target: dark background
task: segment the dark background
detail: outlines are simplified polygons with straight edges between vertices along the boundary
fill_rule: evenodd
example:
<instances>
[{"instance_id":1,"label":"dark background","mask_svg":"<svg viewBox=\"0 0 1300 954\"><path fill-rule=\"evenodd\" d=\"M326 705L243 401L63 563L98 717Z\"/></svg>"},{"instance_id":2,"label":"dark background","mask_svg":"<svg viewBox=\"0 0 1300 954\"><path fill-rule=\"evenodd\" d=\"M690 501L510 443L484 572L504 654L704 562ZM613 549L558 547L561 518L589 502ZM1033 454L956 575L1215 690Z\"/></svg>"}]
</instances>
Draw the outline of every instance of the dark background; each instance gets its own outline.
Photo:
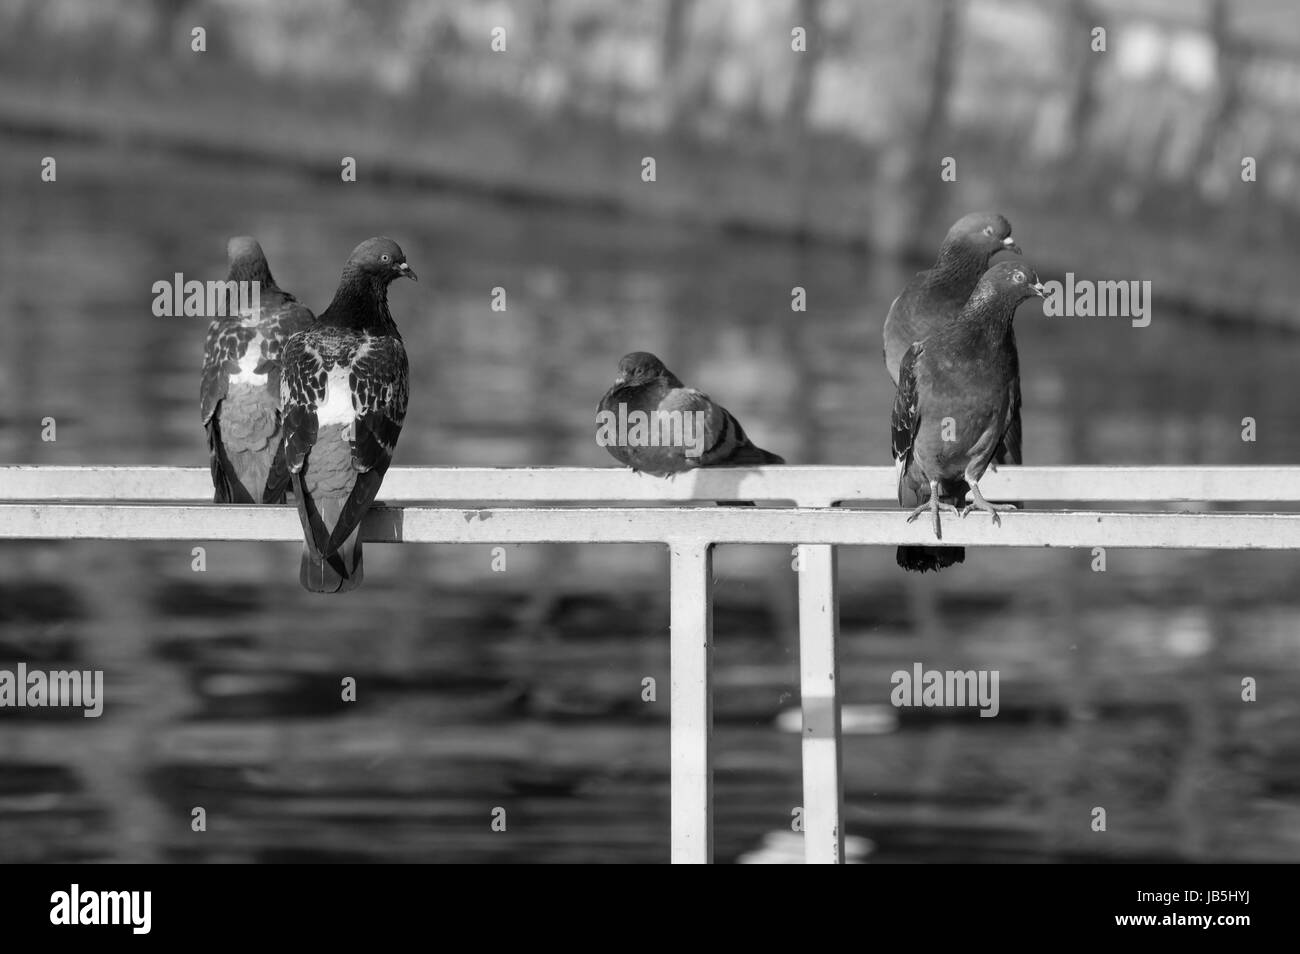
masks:
<instances>
[{"instance_id":1,"label":"dark background","mask_svg":"<svg viewBox=\"0 0 1300 954\"><path fill-rule=\"evenodd\" d=\"M320 311L352 246L373 233L395 237L423 280L394 288L391 303L412 359L412 400L397 465L609 465L591 437L594 408L623 352L646 348L735 411L755 441L801 464L888 465L891 384L880 360L880 326L889 303L962 212L1000 210L1041 276L1153 281L1154 320L1046 319L1030 304L1019 315L1027 461L1036 464L1290 464L1300 456L1297 218L1300 184L1300 27L1290 3L740 0L401 2L21 0L0 6L0 461L37 464L207 464L197 400L203 321L152 316L153 281L223 276L226 237L257 235L283 285ZM661 547L510 547L507 573L491 573L488 547L370 546L363 589L330 601L297 586L298 545L207 544L207 573L191 572L190 544L21 542L0 545L0 664L106 669L106 714L0 711L0 860L255 860L662 861L668 859L667 572ZM847 827L852 857L883 861L1298 860L1300 846L1300 660L1296 632L1300 554L1111 550L1106 573L1091 573L1088 551L974 550L963 568L922 579L903 575L886 548L843 549L840 556ZM795 581L786 547L728 548L717 555L716 810L718 860L797 858L789 821L800 797ZM931 668L999 668L1002 715L986 721L890 708L889 673L918 661ZM359 678L359 702L337 701L342 675ZM807 28L809 53L790 52L791 27ZM793 285L808 289L808 313L789 311ZM358 182L340 182L340 157L357 158ZM1259 702L1239 701L1245 675L1260 681ZM1092 26L1108 28L1108 52L1090 51ZM207 808L208 832L190 832L190 809ZM1259 182L1240 181L1244 155L1258 159ZM40 181L41 157L57 158L58 182ZM191 27L207 28L207 53L190 51ZM957 182L939 182L939 161L957 158ZM658 702L640 701L643 677L659 679ZM508 832L489 831L493 807L508 809ZM658 182L641 182L641 157L656 157ZM507 288L508 311L489 310L492 287ZM1105 835L1088 828L1096 805L1110 815ZM39 439L44 416L57 418L57 442ZM495 26L507 28L507 52L489 50ZM1258 421L1258 441L1240 440L1244 416Z\"/></svg>"}]
</instances>

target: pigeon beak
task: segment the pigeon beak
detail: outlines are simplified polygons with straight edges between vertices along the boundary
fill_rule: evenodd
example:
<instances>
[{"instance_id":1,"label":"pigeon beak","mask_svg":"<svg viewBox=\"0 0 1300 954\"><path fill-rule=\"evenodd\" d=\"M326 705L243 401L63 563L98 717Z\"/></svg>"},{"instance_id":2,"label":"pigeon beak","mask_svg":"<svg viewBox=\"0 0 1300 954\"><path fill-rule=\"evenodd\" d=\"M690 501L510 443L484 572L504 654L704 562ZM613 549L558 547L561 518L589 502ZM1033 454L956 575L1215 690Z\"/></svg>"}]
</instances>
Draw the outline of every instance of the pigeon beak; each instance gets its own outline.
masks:
<instances>
[{"instance_id":1,"label":"pigeon beak","mask_svg":"<svg viewBox=\"0 0 1300 954\"><path fill-rule=\"evenodd\" d=\"M1023 254L1021 249L1010 234L1001 241L1004 248L1017 254Z\"/></svg>"},{"instance_id":2,"label":"pigeon beak","mask_svg":"<svg viewBox=\"0 0 1300 954\"><path fill-rule=\"evenodd\" d=\"M418 278L416 274L407 262L402 262L397 265L398 272L405 277L418 281Z\"/></svg>"},{"instance_id":3,"label":"pigeon beak","mask_svg":"<svg viewBox=\"0 0 1300 954\"><path fill-rule=\"evenodd\" d=\"M1042 298L1046 297L1044 285L1040 282L1037 282L1030 286L1036 296Z\"/></svg>"},{"instance_id":4,"label":"pigeon beak","mask_svg":"<svg viewBox=\"0 0 1300 954\"><path fill-rule=\"evenodd\" d=\"M615 377L614 382L615 387L625 385L627 379L625 375L620 374Z\"/></svg>"}]
</instances>

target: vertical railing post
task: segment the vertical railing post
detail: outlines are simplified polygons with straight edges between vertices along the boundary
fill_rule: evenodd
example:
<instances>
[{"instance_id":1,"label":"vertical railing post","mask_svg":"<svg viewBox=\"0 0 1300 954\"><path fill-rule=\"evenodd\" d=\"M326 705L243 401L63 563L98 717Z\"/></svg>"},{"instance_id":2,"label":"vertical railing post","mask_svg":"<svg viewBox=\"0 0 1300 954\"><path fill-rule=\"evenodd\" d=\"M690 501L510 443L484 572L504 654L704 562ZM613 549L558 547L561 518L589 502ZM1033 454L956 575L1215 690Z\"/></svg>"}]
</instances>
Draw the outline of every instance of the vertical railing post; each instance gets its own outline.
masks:
<instances>
[{"instance_id":1,"label":"vertical railing post","mask_svg":"<svg viewBox=\"0 0 1300 954\"><path fill-rule=\"evenodd\" d=\"M712 778L711 748L712 744L712 545L707 543L670 544L671 619L670 660L671 859L673 863L711 863L713 859Z\"/></svg>"},{"instance_id":2,"label":"vertical railing post","mask_svg":"<svg viewBox=\"0 0 1300 954\"><path fill-rule=\"evenodd\" d=\"M839 678L836 647L838 616L836 556L834 547L826 545L800 545L799 602L801 693L802 704L803 820L806 864L842 863L844 842L840 703L838 689Z\"/></svg>"}]
</instances>

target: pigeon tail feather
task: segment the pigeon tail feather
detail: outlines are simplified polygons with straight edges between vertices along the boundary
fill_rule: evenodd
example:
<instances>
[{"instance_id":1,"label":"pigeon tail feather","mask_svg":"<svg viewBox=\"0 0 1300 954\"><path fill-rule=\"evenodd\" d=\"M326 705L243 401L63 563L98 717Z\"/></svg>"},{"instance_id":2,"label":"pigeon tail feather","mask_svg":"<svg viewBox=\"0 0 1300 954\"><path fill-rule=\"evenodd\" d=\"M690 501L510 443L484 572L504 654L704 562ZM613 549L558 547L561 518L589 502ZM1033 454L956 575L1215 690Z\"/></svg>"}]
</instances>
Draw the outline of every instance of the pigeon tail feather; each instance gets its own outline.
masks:
<instances>
[{"instance_id":1,"label":"pigeon tail feather","mask_svg":"<svg viewBox=\"0 0 1300 954\"><path fill-rule=\"evenodd\" d=\"M786 463L782 457L751 444L747 444L736 448L726 461L726 466L747 466L782 465Z\"/></svg>"},{"instance_id":2,"label":"pigeon tail feather","mask_svg":"<svg viewBox=\"0 0 1300 954\"><path fill-rule=\"evenodd\" d=\"M326 558L305 545L300 568L300 581L303 587L310 592L325 593L332 593L344 591L347 581L342 572L342 561L336 556Z\"/></svg>"},{"instance_id":3,"label":"pigeon tail feather","mask_svg":"<svg viewBox=\"0 0 1300 954\"><path fill-rule=\"evenodd\" d=\"M262 499L267 482L269 465L264 452L251 450L236 450L232 455L226 447L225 452L234 468L231 477L232 486L237 488L237 503L257 504Z\"/></svg>"},{"instance_id":4,"label":"pigeon tail feather","mask_svg":"<svg viewBox=\"0 0 1300 954\"><path fill-rule=\"evenodd\" d=\"M897 548L896 557L897 564L905 570L917 572L935 571L965 562L965 547L901 546Z\"/></svg>"},{"instance_id":5,"label":"pigeon tail feather","mask_svg":"<svg viewBox=\"0 0 1300 954\"><path fill-rule=\"evenodd\" d=\"M300 571L300 580L304 588L312 592L346 592L358 587L363 579L362 549L359 524L337 549L324 554L314 546L315 541L305 546ZM347 502L346 498L325 497L314 501L319 521L327 528L337 525L340 516Z\"/></svg>"}]
</instances>

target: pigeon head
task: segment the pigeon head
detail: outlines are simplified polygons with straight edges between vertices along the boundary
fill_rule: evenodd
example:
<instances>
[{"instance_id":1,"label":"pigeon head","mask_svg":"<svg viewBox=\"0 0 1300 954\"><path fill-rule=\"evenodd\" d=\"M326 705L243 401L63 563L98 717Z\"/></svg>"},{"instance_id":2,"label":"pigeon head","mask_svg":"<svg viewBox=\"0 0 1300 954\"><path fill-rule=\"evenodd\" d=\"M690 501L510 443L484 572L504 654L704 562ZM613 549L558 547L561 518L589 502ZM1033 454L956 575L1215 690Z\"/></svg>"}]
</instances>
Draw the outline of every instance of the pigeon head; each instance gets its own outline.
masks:
<instances>
[{"instance_id":1,"label":"pigeon head","mask_svg":"<svg viewBox=\"0 0 1300 954\"><path fill-rule=\"evenodd\" d=\"M1045 298L1045 290L1035 271L1021 260L1005 260L997 263L987 270L980 280L972 299L996 299L1014 306L1031 297Z\"/></svg>"},{"instance_id":2,"label":"pigeon head","mask_svg":"<svg viewBox=\"0 0 1300 954\"><path fill-rule=\"evenodd\" d=\"M1020 254L1021 250L1012 237L1012 227L1008 220L1000 214L991 212L978 212L965 215L950 228L943 244L945 249L956 249L983 257L985 264L997 252L1004 249Z\"/></svg>"},{"instance_id":3,"label":"pigeon head","mask_svg":"<svg viewBox=\"0 0 1300 954\"><path fill-rule=\"evenodd\" d=\"M647 383L669 373L658 357L648 352L634 352L626 355L619 361L615 382L616 386L633 386Z\"/></svg>"},{"instance_id":4,"label":"pigeon head","mask_svg":"<svg viewBox=\"0 0 1300 954\"><path fill-rule=\"evenodd\" d=\"M407 263L405 255L397 243L387 237L375 237L366 240L356 247L351 254L345 267L345 273L361 274L379 282L383 287L402 276L418 281L416 274Z\"/></svg>"},{"instance_id":5,"label":"pigeon head","mask_svg":"<svg viewBox=\"0 0 1300 954\"><path fill-rule=\"evenodd\" d=\"M227 246L227 251L230 280L258 281L265 286L272 287L274 284L264 252L258 241L250 236L236 236L229 239Z\"/></svg>"}]
</instances>

